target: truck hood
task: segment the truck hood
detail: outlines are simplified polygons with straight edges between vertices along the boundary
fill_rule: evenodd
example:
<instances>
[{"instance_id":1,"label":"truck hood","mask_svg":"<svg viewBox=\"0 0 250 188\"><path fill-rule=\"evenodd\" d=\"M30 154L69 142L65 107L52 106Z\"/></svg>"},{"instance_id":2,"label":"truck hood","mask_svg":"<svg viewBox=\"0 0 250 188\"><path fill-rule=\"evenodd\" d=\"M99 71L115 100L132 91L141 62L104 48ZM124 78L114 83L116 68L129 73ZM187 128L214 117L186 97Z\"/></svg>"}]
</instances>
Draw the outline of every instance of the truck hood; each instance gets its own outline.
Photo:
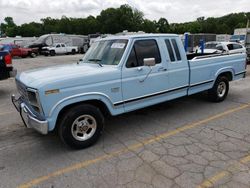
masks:
<instances>
[{"instance_id":1,"label":"truck hood","mask_svg":"<svg viewBox=\"0 0 250 188\"><path fill-rule=\"evenodd\" d=\"M42 49L47 50L53 47L47 46L46 47L42 47Z\"/></svg>"},{"instance_id":2,"label":"truck hood","mask_svg":"<svg viewBox=\"0 0 250 188\"><path fill-rule=\"evenodd\" d=\"M59 88L64 87L70 87L78 85L87 84L95 82L105 81L108 77L103 75L110 75L110 73L115 71L117 73L118 68L115 66L110 66L108 65L101 67L97 64L92 64L82 63L78 64L74 63L76 64L71 64L56 66L49 67L26 71L18 75L16 79L20 81L24 84L29 87L38 89L45 86L47 87L51 86ZM110 79L113 76L109 76Z\"/></svg>"}]
</instances>

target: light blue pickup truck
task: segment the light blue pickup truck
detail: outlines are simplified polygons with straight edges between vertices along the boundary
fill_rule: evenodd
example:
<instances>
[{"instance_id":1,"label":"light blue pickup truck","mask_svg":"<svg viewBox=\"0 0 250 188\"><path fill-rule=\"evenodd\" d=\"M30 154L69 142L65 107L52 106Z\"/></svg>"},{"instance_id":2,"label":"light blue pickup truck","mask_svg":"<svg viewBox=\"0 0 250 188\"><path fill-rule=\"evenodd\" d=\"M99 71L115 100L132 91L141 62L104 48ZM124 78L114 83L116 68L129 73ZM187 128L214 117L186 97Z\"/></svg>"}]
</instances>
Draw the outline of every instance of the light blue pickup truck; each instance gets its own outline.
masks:
<instances>
[{"instance_id":1,"label":"light blue pickup truck","mask_svg":"<svg viewBox=\"0 0 250 188\"><path fill-rule=\"evenodd\" d=\"M140 34L142 35L120 36L115 36L102 39L95 42L81 60L74 64L51 67L23 72L16 77L16 83L20 96L12 96L12 100L15 106L20 113L24 123L28 128L32 128L45 135L56 128L62 141L74 148L84 148L89 146L96 142L103 130L105 116L110 115L117 115L135 110L159 103L205 91L207 91L209 97L212 101L219 102L224 100L228 94L229 86L229 81L240 79L245 77L246 73L246 54L242 53L228 55L222 54L205 55L197 54L186 55L181 40L177 35L171 34Z\"/></svg>"}]
</instances>

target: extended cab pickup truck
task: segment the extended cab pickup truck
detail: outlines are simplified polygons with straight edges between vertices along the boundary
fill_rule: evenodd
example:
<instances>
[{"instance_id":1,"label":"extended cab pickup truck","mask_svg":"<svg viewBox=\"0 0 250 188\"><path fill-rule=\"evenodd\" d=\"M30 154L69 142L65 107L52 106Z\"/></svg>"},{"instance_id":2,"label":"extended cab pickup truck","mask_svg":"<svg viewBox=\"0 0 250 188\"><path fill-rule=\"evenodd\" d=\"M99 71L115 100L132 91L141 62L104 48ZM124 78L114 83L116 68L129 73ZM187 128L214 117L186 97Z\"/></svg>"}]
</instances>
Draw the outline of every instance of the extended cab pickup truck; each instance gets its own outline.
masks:
<instances>
[{"instance_id":1,"label":"extended cab pickup truck","mask_svg":"<svg viewBox=\"0 0 250 188\"><path fill-rule=\"evenodd\" d=\"M57 54L74 54L78 52L78 47L76 46L67 46L66 44L62 43L56 43L52 46L48 47L43 47L41 53L42 54L47 55L45 56L49 55L53 56Z\"/></svg>"},{"instance_id":2,"label":"extended cab pickup truck","mask_svg":"<svg viewBox=\"0 0 250 188\"><path fill-rule=\"evenodd\" d=\"M96 142L102 132L104 124L104 117L109 114L116 115L128 112L173 99L194 94L204 91L208 91L209 98L213 101L218 102L223 101L227 96L229 89L229 81L237 80L245 77L246 71L246 53L227 55L218 54L206 56L187 57L180 39L177 35L171 34L143 34L141 35L119 36L105 38L95 41L90 48L81 61L74 64L59 66L24 72L20 74L16 77L16 82L20 97L12 96L12 101L21 115L25 125L29 128L33 128L43 134L56 129L61 137L62 141L75 148L85 148Z\"/></svg>"},{"instance_id":3,"label":"extended cab pickup truck","mask_svg":"<svg viewBox=\"0 0 250 188\"><path fill-rule=\"evenodd\" d=\"M0 51L0 80L9 79L7 78L14 77L16 74L16 69L13 68L12 63L12 58L9 52L7 51Z\"/></svg>"}]
</instances>

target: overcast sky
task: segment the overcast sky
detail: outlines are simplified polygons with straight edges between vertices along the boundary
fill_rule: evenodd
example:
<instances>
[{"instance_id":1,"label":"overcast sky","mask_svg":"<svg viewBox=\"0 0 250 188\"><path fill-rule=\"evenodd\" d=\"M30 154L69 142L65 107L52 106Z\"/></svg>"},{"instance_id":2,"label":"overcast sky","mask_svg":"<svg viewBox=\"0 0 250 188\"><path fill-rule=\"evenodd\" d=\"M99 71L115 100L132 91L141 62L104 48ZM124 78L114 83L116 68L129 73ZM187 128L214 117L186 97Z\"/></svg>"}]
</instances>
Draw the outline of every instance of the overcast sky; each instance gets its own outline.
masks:
<instances>
[{"instance_id":1,"label":"overcast sky","mask_svg":"<svg viewBox=\"0 0 250 188\"><path fill-rule=\"evenodd\" d=\"M48 17L59 18L63 15L70 17L86 17L90 15L96 16L104 9L111 7L117 8L122 4L128 4L133 7L138 9L144 13L146 18L153 20L153 19L157 20L161 17L165 17L170 23L192 21L201 16L210 17L216 17L231 13L242 12L250 12L250 0L0 0L0 22L2 22L5 16L10 16L14 18L15 23L20 24L34 21L38 21L42 18Z\"/></svg>"}]
</instances>

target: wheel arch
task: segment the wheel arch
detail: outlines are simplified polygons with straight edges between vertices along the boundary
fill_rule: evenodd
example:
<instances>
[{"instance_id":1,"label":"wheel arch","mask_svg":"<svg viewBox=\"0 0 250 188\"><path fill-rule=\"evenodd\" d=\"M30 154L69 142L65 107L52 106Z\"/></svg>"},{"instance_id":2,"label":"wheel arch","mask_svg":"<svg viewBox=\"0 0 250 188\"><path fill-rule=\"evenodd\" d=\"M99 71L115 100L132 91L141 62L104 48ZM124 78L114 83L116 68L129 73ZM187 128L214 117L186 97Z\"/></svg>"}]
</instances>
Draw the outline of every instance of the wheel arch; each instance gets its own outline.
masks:
<instances>
[{"instance_id":1,"label":"wheel arch","mask_svg":"<svg viewBox=\"0 0 250 188\"><path fill-rule=\"evenodd\" d=\"M49 130L52 131L55 127L61 115L68 110L73 107L77 105L84 104L90 104L99 108L104 115L114 115L119 114L119 113L121 110L122 113L122 109L119 111L115 111L114 106L111 100L106 96L98 94L86 94L83 96L78 96L67 98L64 99L60 101L52 107L48 115L49 120L50 118L50 123Z\"/></svg>"},{"instance_id":2,"label":"wheel arch","mask_svg":"<svg viewBox=\"0 0 250 188\"><path fill-rule=\"evenodd\" d=\"M215 76L216 79L215 80L220 77L224 76L227 77L228 81L232 81L234 78L234 72L232 68L225 68L227 69L223 69L219 70L216 74L216 78Z\"/></svg>"},{"instance_id":3,"label":"wheel arch","mask_svg":"<svg viewBox=\"0 0 250 188\"><path fill-rule=\"evenodd\" d=\"M64 106L60 111L57 116L54 128L57 129L58 123L66 112L72 108L79 105L86 104L92 105L96 107L102 112L104 116L110 116L111 114L110 110L108 108L104 102L100 100L94 99L95 100L91 100L81 101Z\"/></svg>"}]
</instances>

